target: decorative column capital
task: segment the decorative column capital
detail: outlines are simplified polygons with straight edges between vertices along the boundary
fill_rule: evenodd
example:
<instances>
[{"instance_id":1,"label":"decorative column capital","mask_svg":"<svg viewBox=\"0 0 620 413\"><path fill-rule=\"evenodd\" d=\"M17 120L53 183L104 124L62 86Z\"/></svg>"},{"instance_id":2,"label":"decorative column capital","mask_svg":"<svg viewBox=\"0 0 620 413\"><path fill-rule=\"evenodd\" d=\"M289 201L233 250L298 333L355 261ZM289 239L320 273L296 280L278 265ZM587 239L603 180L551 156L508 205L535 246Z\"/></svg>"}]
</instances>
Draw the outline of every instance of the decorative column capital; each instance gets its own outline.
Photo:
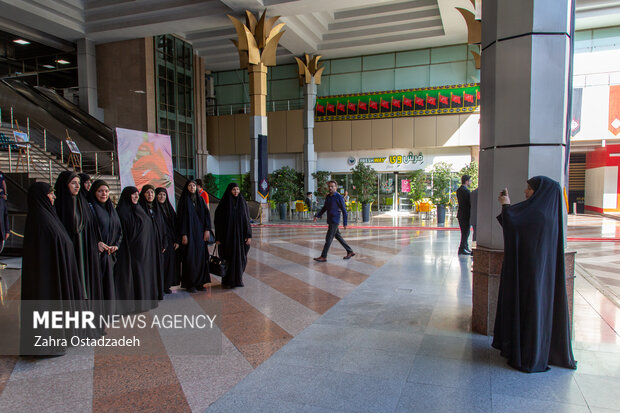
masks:
<instances>
[{"instance_id":1,"label":"decorative column capital","mask_svg":"<svg viewBox=\"0 0 620 413\"><path fill-rule=\"evenodd\" d=\"M315 84L319 85L321 82L321 76L324 69L323 64L317 61L322 57L319 55L311 56L305 53L305 62L299 58L295 56L298 66L298 71L300 86L302 86L305 84L311 84L313 80Z\"/></svg>"},{"instance_id":2,"label":"decorative column capital","mask_svg":"<svg viewBox=\"0 0 620 413\"><path fill-rule=\"evenodd\" d=\"M252 65L263 64L267 66L276 66L276 51L279 40L285 32L280 30L284 27L285 23L274 25L280 16L266 18L266 9L258 21L252 12L246 10L246 24L244 24L238 19L230 15L227 15L233 24L235 28L238 38L237 40L232 40L238 50L240 61L240 68L245 69Z\"/></svg>"}]
</instances>

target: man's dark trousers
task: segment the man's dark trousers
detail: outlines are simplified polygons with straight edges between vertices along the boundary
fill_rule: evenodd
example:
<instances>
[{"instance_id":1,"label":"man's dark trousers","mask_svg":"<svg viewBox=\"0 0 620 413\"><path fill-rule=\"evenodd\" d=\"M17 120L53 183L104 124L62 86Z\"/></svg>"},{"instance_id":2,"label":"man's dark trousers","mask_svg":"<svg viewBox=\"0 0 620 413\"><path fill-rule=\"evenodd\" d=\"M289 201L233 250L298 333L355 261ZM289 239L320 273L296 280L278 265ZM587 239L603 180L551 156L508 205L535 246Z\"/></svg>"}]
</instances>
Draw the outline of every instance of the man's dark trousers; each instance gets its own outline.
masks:
<instances>
[{"instance_id":1,"label":"man's dark trousers","mask_svg":"<svg viewBox=\"0 0 620 413\"><path fill-rule=\"evenodd\" d=\"M332 242L335 237L345 249L349 253L353 252L350 247L342 237L338 228L338 224L329 224L328 230L326 236L325 244L322 252L320 257L326 258Z\"/></svg>"},{"instance_id":2,"label":"man's dark trousers","mask_svg":"<svg viewBox=\"0 0 620 413\"><path fill-rule=\"evenodd\" d=\"M468 240L469 235L470 231L470 224L469 219L465 218L458 218L459 225L461 233L461 239L459 247L459 252L469 251Z\"/></svg>"}]
</instances>

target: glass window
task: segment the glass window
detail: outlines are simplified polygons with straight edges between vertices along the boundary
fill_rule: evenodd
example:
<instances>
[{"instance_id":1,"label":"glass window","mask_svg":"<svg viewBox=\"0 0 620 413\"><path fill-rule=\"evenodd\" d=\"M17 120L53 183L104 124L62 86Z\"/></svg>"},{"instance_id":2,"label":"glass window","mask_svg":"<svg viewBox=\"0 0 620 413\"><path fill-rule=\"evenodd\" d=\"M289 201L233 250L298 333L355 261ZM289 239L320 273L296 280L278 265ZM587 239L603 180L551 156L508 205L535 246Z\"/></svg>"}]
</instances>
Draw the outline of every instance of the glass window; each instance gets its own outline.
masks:
<instances>
[{"instance_id":1,"label":"glass window","mask_svg":"<svg viewBox=\"0 0 620 413\"><path fill-rule=\"evenodd\" d=\"M156 36L155 43L157 62L156 66L157 70L158 104L160 112L159 132L171 135L174 168L185 174L193 175L194 162L193 155L194 137L193 114L194 103L193 86L193 50L191 45L171 35Z\"/></svg>"}]
</instances>

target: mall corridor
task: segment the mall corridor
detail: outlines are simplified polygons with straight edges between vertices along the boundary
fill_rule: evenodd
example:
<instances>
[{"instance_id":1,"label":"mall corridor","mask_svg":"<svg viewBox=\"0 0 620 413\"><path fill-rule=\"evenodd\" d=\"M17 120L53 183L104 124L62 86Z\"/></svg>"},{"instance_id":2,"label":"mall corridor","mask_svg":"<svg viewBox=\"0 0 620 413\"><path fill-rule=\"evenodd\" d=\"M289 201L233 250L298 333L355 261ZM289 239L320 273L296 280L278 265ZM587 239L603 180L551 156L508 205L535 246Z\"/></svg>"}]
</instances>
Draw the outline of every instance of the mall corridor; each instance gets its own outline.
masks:
<instances>
[{"instance_id":1,"label":"mall corridor","mask_svg":"<svg viewBox=\"0 0 620 413\"><path fill-rule=\"evenodd\" d=\"M324 229L308 225L257 228L242 289L222 290L216 280L204 293L190 294L178 289L164 301L200 308L213 299L223 305L219 327L223 334L220 354L200 355L165 354L167 337L163 334L154 341L165 350L162 356L109 356L98 351L70 349L66 356L43 359L8 357L0 358L0 412L68 411L83 412L123 411L304 412L352 411L359 412L479 412L532 411L565 412L615 412L620 391L620 308L585 279L581 267L589 268L585 277L603 277L611 287L620 280L617 268L619 221L583 216L569 219L569 247L578 247L578 269L574 302L574 353L579 363L576 372L555 367L548 372L528 375L511 369L491 346L489 338L471 332L471 257L457 257L458 231L380 229L351 227L343 235L358 255L344 262L342 247L334 245L326 263L314 263L323 243ZM2 271L4 300L19 298L19 271L11 260L8 268ZM583 241L602 237L615 238L617 242ZM596 256L597 268L587 267Z\"/></svg>"}]
</instances>

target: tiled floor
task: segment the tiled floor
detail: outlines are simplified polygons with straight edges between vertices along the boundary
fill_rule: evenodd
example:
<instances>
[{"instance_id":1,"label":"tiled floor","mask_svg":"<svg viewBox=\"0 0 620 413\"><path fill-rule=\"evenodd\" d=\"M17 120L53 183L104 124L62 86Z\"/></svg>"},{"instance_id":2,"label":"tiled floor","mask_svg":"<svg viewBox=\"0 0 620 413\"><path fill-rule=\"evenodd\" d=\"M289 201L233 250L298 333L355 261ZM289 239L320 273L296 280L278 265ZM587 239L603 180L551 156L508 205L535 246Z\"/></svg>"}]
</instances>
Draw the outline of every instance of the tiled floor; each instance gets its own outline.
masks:
<instances>
[{"instance_id":1,"label":"tiled floor","mask_svg":"<svg viewBox=\"0 0 620 413\"><path fill-rule=\"evenodd\" d=\"M578 273L575 298L574 350L579 363L577 372L554 368L550 372L528 375L512 370L489 344L489 338L471 333L471 259L455 256L459 231L399 230L368 228L349 228L343 235L358 254L353 260L343 261L344 250L335 242L327 263L316 263L311 259L320 254L325 229L309 227L270 227L257 229L244 280L245 288L222 290L216 281L206 292L191 295L179 290L166 299L203 309L214 300L222 302L222 349L219 355L110 356L93 350L72 349L63 357L39 360L10 357L0 358L0 412L43 411L130 411L297 412L358 411L381 412L412 411L416 412L489 411L610 412L620 408L620 308ZM580 242L568 245L580 251L578 264L603 266L600 276L620 280L616 257L620 242ZM569 237L618 237L617 227L600 218L580 217L569 220ZM2 270L4 298L19 298L18 269ZM153 345L167 350L169 336L153 337ZM399 224L417 226L412 221L399 219ZM391 225L387 220L375 220L375 225Z\"/></svg>"}]
</instances>

